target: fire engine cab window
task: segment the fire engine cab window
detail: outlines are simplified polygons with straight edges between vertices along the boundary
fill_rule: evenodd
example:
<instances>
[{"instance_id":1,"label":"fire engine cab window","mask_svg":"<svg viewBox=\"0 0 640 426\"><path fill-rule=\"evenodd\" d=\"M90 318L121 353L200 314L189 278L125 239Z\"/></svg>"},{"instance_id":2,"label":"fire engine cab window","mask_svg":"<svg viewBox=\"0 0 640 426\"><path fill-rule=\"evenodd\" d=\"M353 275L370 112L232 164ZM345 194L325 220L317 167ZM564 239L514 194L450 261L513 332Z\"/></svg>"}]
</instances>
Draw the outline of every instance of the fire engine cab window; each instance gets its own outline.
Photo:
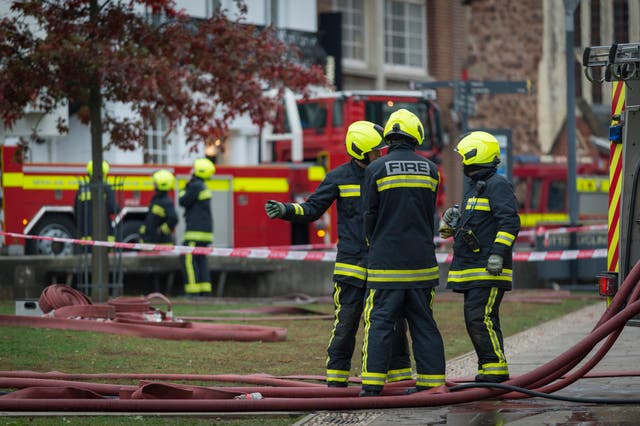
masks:
<instances>
[{"instance_id":1,"label":"fire engine cab window","mask_svg":"<svg viewBox=\"0 0 640 426\"><path fill-rule=\"evenodd\" d=\"M309 129L324 130L326 126L327 114L327 105L322 103L306 103L302 104L298 104L298 110L301 122L302 129Z\"/></svg>"},{"instance_id":2,"label":"fire engine cab window","mask_svg":"<svg viewBox=\"0 0 640 426\"><path fill-rule=\"evenodd\" d=\"M566 188L566 182L562 181L552 181L549 185L549 194L547 204L547 210L550 212L562 212L565 210Z\"/></svg>"},{"instance_id":3,"label":"fire engine cab window","mask_svg":"<svg viewBox=\"0 0 640 426\"><path fill-rule=\"evenodd\" d=\"M412 112L418 116L423 124L426 131L429 132L432 125L429 115L428 107L426 104L417 102L399 102L390 100L388 101L367 101L365 105L365 120L367 120L375 123L379 123L383 126L393 112L399 109L406 109ZM423 144L417 149L430 149L430 144ZM426 139L431 140L430 134L427 132Z\"/></svg>"},{"instance_id":4,"label":"fire engine cab window","mask_svg":"<svg viewBox=\"0 0 640 426\"><path fill-rule=\"evenodd\" d=\"M531 187L531 194L529 200L530 210L534 212L539 211L540 207L540 198L542 183L539 179L535 179L537 180L533 180Z\"/></svg>"}]
</instances>

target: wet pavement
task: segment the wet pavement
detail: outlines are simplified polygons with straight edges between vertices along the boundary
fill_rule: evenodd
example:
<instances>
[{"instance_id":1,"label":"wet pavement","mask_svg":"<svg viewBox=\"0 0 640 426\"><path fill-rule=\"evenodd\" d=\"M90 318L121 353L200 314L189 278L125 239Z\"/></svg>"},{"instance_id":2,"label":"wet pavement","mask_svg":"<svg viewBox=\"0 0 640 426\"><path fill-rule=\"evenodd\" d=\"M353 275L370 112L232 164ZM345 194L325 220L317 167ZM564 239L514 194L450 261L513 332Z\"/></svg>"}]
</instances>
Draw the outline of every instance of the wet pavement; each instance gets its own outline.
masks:
<instances>
[{"instance_id":1,"label":"wet pavement","mask_svg":"<svg viewBox=\"0 0 640 426\"><path fill-rule=\"evenodd\" d=\"M519 400L487 400L450 406L377 410L368 411L322 412L310 414L295 425L366 425L375 426L392 425L397 426L420 425L472 425L476 426L493 425L636 425L640 424L640 405L620 405L567 402L538 397ZM527 373L566 351L587 336L605 310L605 306L602 302L505 339L505 350L509 363L511 374L515 376ZM558 396L609 399L640 399L640 377L615 377L582 379L554 394ZM614 346L591 372L637 372L640 368L640 327L626 326ZM476 363L475 354L468 354L447 362L447 378L471 377L475 375Z\"/></svg>"}]
</instances>

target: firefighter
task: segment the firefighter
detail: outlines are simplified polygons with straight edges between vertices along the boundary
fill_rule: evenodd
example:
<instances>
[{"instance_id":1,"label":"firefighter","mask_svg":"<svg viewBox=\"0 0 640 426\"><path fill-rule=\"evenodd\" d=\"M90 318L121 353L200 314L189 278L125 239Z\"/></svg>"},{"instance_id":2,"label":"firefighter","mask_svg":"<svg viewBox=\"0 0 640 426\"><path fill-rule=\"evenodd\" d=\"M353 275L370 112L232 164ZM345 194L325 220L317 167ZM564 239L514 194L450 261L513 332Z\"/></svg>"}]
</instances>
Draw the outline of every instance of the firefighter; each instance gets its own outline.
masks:
<instances>
[{"instance_id":1,"label":"firefighter","mask_svg":"<svg viewBox=\"0 0 640 426\"><path fill-rule=\"evenodd\" d=\"M163 169L153 173L152 178L154 183L155 193L150 202L144 221L139 230L141 242L149 243L168 244L173 244L173 232L178 221L178 217L176 211L173 201L169 195L169 191L173 189L175 185L175 177L170 171Z\"/></svg>"},{"instance_id":2,"label":"firefighter","mask_svg":"<svg viewBox=\"0 0 640 426\"><path fill-rule=\"evenodd\" d=\"M192 177L184 189L180 192L179 203L185 210L186 229L184 235L184 245L192 247L206 247L212 244L214 236L213 229L213 220L211 208L211 192L208 188L205 181L211 178L215 172L215 166L208 158L199 158L194 160ZM212 294L211 278L206 255L186 254L183 258L183 267L185 279L184 291L187 296L208 296Z\"/></svg>"},{"instance_id":3,"label":"firefighter","mask_svg":"<svg viewBox=\"0 0 640 426\"><path fill-rule=\"evenodd\" d=\"M87 177L86 181L81 183L75 196L74 209L77 225L81 240L92 240L92 209L91 178L93 174L93 161L89 161L86 167L87 173ZM100 190L104 191L105 213L105 217L108 241L115 241L114 232L110 216L117 213L118 209L113 188L106 181L108 173L110 168L108 162L102 161L102 171L103 181Z\"/></svg>"},{"instance_id":4,"label":"firefighter","mask_svg":"<svg viewBox=\"0 0 640 426\"><path fill-rule=\"evenodd\" d=\"M333 273L334 322L327 350L326 370L327 386L332 387L347 387L357 333L362 313L367 276L366 267L367 248L363 234L360 192L365 170L370 163L381 156L381 150L385 145L382 138L382 127L367 121L356 121L349 126L345 139L346 151L352 159L328 173L316 190L304 203L286 203L270 200L265 205L266 214L272 219L277 218L297 222L311 222L317 220L336 200L338 219L338 242L336 260ZM401 320L395 327L393 360L390 366L389 381L397 381L411 379L411 366L406 335L405 321Z\"/></svg>"},{"instance_id":5,"label":"firefighter","mask_svg":"<svg viewBox=\"0 0 640 426\"><path fill-rule=\"evenodd\" d=\"M442 238L454 237L452 262L448 276L448 288L464 294L464 314L466 327L478 358L478 373L474 380L480 382L502 382L509 379L509 375L499 317L499 309L504 293L512 288L512 247L520 229L520 221L517 211L517 203L513 187L507 179L496 172L500 159L500 152L498 140L488 132L474 131L462 137L455 150L461 157L466 183L462 209L450 208L444 212L439 232Z\"/></svg>"},{"instance_id":6,"label":"firefighter","mask_svg":"<svg viewBox=\"0 0 640 426\"><path fill-rule=\"evenodd\" d=\"M416 387L408 389L408 394L445 385L445 363L443 341L433 316L432 309L435 288L438 284L439 272L434 243L435 204L439 181L438 169L435 163L415 153L416 146L423 143L425 131L418 117L407 109L399 109L391 114L384 128L384 137L389 146L389 153L366 168L363 187L363 206L365 233L369 244L367 292L364 312L365 326L362 368L362 390L359 396L377 396L382 392L387 374L392 323L399 317L405 317L409 326L417 372Z\"/></svg>"}]
</instances>

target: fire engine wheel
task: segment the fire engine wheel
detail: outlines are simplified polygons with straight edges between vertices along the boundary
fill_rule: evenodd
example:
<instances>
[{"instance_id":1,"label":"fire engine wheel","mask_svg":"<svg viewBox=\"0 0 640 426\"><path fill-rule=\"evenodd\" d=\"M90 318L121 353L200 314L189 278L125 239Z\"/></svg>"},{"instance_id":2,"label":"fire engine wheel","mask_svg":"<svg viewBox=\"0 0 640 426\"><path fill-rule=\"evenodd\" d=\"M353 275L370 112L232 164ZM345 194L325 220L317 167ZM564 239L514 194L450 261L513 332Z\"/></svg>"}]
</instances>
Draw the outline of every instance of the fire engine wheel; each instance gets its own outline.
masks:
<instances>
[{"instance_id":1,"label":"fire engine wheel","mask_svg":"<svg viewBox=\"0 0 640 426\"><path fill-rule=\"evenodd\" d=\"M73 222L70 218L60 215L54 215L50 216L46 216L35 226L30 235L45 237L70 238L74 238L74 231L75 227ZM25 254L54 255L73 255L73 245L69 243L56 242L47 240L27 240L25 250Z\"/></svg>"}]
</instances>

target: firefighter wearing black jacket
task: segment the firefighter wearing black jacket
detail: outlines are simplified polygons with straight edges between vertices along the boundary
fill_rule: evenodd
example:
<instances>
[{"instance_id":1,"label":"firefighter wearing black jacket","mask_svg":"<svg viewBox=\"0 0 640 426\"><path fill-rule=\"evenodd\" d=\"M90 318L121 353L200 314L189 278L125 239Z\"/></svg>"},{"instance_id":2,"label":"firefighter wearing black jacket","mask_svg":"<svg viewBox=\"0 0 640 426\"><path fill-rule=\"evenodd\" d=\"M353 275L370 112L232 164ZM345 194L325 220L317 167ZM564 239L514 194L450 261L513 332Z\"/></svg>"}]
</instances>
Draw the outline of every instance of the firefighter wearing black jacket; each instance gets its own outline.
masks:
<instances>
[{"instance_id":1,"label":"firefighter wearing black jacket","mask_svg":"<svg viewBox=\"0 0 640 426\"><path fill-rule=\"evenodd\" d=\"M367 247L364 241L360 192L365 168L374 160L380 157L380 149L385 147L382 137L382 127L367 121L357 121L350 125L345 139L346 149L352 160L329 172L313 194L303 203L283 203L271 200L264 206L269 218L280 218L291 221L302 222L311 222L317 220L336 200L337 204L338 243L333 276L334 285L333 296L335 307L335 320L328 347L328 355L326 365L327 385L331 387L347 387L357 332L362 314L367 274L366 267ZM406 326L403 319L395 327L393 354L388 377L389 382L411 379L411 366L406 335Z\"/></svg>"},{"instance_id":2,"label":"firefighter wearing black jacket","mask_svg":"<svg viewBox=\"0 0 640 426\"><path fill-rule=\"evenodd\" d=\"M436 197L439 184L439 173L435 163L415 153L416 146L423 143L425 133L419 118L407 109L400 109L391 114L385 126L384 136L389 146L389 153L366 168L363 189L363 203L365 231L369 246L367 291L365 309L365 332L363 350L362 390L359 396L377 396L383 391L389 359L390 329L394 320L403 316L407 319L412 340L417 372L416 387L409 389L408 394L445 385L445 361L442 337L433 318L432 303L439 276L434 243L434 220Z\"/></svg>"},{"instance_id":3,"label":"firefighter wearing black jacket","mask_svg":"<svg viewBox=\"0 0 640 426\"><path fill-rule=\"evenodd\" d=\"M93 231L92 222L92 187L91 178L93 174L93 161L89 161L86 166L87 174L87 180L81 183L75 196L74 205L74 212L81 240L92 240ZM118 210L115 193L111 185L107 183L107 178L110 168L108 162L102 161L102 171L103 183L99 189L104 195L104 206L107 236L108 241L115 241L114 230L110 216L116 214ZM85 250L90 251L90 246L83 246Z\"/></svg>"},{"instance_id":4,"label":"firefighter wearing black jacket","mask_svg":"<svg viewBox=\"0 0 640 426\"><path fill-rule=\"evenodd\" d=\"M475 131L464 136L455 149L461 156L464 172L467 182L461 213L455 208L447 209L442 218L443 226L438 230L444 239L454 235L453 258L448 277L448 288L464 294L464 311L466 327L478 357L478 373L475 380L479 382L502 382L509 379L509 375L499 317L499 309L504 293L512 288L512 247L520 229L520 221L517 212L517 202L512 185L506 178L496 173L500 152L498 140L487 132Z\"/></svg>"},{"instance_id":5,"label":"firefighter wearing black jacket","mask_svg":"<svg viewBox=\"0 0 640 426\"><path fill-rule=\"evenodd\" d=\"M192 178L180 193L179 200L179 205L185 209L185 217L186 225L183 244L192 247L205 247L211 245L214 237L213 230L213 219L211 209L211 192L204 181L211 178L215 171L215 166L208 158L199 158L194 161ZM183 260L185 283L184 291L187 296L211 295L212 289L210 274L206 255L185 254Z\"/></svg>"},{"instance_id":6,"label":"firefighter wearing black jacket","mask_svg":"<svg viewBox=\"0 0 640 426\"><path fill-rule=\"evenodd\" d=\"M172 233L178 221L178 217L176 211L173 201L169 195L169 191L174 188L175 182L175 177L170 171L162 169L155 172L152 176L155 189L155 193L150 202L144 221L139 230L141 242L149 243L168 244L173 244L173 239Z\"/></svg>"}]
</instances>

